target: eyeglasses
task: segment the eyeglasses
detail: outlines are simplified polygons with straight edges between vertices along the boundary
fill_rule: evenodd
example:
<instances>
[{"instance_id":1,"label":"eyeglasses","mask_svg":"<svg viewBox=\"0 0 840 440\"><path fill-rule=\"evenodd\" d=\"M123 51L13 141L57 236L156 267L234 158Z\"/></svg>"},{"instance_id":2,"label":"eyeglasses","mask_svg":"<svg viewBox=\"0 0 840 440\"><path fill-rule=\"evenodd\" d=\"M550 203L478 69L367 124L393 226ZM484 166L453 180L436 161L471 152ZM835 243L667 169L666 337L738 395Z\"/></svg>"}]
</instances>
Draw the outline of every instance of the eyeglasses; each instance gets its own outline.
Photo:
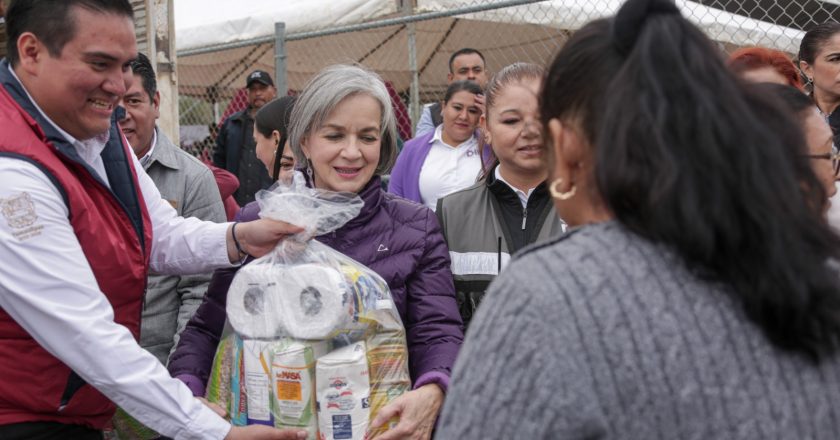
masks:
<instances>
[{"instance_id":1,"label":"eyeglasses","mask_svg":"<svg viewBox=\"0 0 840 440\"><path fill-rule=\"evenodd\" d=\"M813 159L818 159L829 160L831 161L834 173L836 175L840 174L840 152L836 145L832 144L830 153L818 154L808 154L804 156Z\"/></svg>"}]
</instances>

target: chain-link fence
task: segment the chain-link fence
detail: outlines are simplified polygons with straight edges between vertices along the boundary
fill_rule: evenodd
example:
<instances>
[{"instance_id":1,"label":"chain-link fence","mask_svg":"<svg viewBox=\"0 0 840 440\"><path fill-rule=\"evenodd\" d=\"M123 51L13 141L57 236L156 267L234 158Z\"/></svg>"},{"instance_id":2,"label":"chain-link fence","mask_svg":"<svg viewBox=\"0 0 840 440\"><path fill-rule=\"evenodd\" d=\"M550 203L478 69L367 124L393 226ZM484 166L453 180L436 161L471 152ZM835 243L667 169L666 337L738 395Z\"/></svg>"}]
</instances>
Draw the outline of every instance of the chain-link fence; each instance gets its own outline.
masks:
<instances>
[{"instance_id":1,"label":"chain-link fence","mask_svg":"<svg viewBox=\"0 0 840 440\"><path fill-rule=\"evenodd\" d=\"M421 104L440 100L447 84L448 62L451 54L460 48L471 47L483 52L490 73L514 62L523 61L546 64L574 31L593 19L614 14L624 0L415 0L411 3L382 0L382 5L371 14L343 15L342 19L318 21L306 16L306 12L276 19L285 22L288 33L276 35L270 33L243 41L219 44L178 51L179 102L182 145L211 149L213 142L199 142L210 134L209 126L246 105L245 76L255 68L271 72L285 88L277 93L293 93L300 90L311 76L326 66L337 63L359 63L378 72L393 92L394 106L400 118L401 137L410 138ZM804 31L818 23L840 20L840 0L677 0L683 14L702 29L726 51L745 46L763 46L782 50L794 57ZM296 18L308 22L303 26L294 26ZM363 1L366 7L375 2Z\"/></svg>"}]
</instances>

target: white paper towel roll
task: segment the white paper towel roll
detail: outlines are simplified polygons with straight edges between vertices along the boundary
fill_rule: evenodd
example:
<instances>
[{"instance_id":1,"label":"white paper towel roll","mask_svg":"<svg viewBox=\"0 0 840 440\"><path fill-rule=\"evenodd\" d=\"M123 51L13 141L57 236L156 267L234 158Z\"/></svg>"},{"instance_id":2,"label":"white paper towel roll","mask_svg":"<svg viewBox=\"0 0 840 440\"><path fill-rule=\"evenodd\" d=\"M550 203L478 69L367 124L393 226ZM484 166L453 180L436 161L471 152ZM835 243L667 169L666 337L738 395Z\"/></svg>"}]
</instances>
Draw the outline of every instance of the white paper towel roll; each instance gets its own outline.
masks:
<instances>
[{"instance_id":1,"label":"white paper towel roll","mask_svg":"<svg viewBox=\"0 0 840 440\"><path fill-rule=\"evenodd\" d=\"M254 264L242 268L231 283L227 300L227 314L233 328L242 335L252 338L271 338L287 336L307 340L325 339L334 331L343 327L351 319L352 307L344 279L339 271L320 264L305 264L293 266L274 266Z\"/></svg>"}]
</instances>

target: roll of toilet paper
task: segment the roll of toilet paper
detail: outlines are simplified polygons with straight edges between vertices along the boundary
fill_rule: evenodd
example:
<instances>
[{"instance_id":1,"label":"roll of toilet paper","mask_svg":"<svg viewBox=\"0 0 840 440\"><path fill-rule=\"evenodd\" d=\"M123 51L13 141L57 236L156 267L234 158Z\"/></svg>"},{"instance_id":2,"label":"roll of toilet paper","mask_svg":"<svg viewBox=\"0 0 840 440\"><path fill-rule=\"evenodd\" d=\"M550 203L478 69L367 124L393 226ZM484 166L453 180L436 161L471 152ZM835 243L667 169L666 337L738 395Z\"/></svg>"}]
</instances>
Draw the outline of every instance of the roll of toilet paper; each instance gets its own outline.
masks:
<instances>
[{"instance_id":1,"label":"roll of toilet paper","mask_svg":"<svg viewBox=\"0 0 840 440\"><path fill-rule=\"evenodd\" d=\"M277 317L277 311L272 297L278 295L277 280L281 279L283 272L280 268L267 265L252 264L244 267L238 271L231 284L228 292L226 309L229 322L239 335L249 338L271 338L281 331Z\"/></svg>"},{"instance_id":2,"label":"roll of toilet paper","mask_svg":"<svg viewBox=\"0 0 840 440\"><path fill-rule=\"evenodd\" d=\"M330 267L316 264L309 264L291 267L286 272L285 281L278 284L282 292L279 296L278 315L287 334L294 338L306 340L318 340L328 338L331 333L344 327L352 317L352 307L344 278L339 271Z\"/></svg>"},{"instance_id":3,"label":"roll of toilet paper","mask_svg":"<svg viewBox=\"0 0 840 440\"><path fill-rule=\"evenodd\" d=\"M227 313L231 324L238 333L251 338L270 338L290 336L297 339L310 340L326 339L333 332L344 327L352 316L352 301L347 291L345 280L338 270L319 264L304 264L292 266L251 265L242 268L231 284L227 301Z\"/></svg>"}]
</instances>

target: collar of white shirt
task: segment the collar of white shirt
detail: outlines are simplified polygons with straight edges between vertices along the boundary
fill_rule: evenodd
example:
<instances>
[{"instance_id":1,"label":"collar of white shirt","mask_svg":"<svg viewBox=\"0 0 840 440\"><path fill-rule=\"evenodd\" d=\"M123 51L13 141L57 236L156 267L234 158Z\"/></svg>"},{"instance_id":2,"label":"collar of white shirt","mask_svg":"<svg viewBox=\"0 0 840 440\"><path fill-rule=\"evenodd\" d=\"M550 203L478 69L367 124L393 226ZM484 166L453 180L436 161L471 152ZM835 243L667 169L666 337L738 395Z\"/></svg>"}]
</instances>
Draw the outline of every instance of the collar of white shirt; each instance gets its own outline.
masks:
<instances>
[{"instance_id":1,"label":"collar of white shirt","mask_svg":"<svg viewBox=\"0 0 840 440\"><path fill-rule=\"evenodd\" d=\"M157 135L156 130L153 130L153 137L151 141L151 145L149 149L145 155L140 159L140 163L143 165L144 169L150 164L153 152L154 152L157 142Z\"/></svg>"},{"instance_id":2,"label":"collar of white shirt","mask_svg":"<svg viewBox=\"0 0 840 440\"><path fill-rule=\"evenodd\" d=\"M503 178L500 172L500 168L501 167L497 166L494 174L496 179L504 183L512 189L516 194L519 198L523 208L527 208L527 203L531 194L532 194L535 188L530 188L527 193L521 190L516 188L508 182Z\"/></svg>"},{"instance_id":3,"label":"collar of white shirt","mask_svg":"<svg viewBox=\"0 0 840 440\"><path fill-rule=\"evenodd\" d=\"M474 135L467 140L460 144L456 146L452 146L443 141L442 134L443 124L436 126L432 140L431 138L430 143L435 144L439 144L451 148L458 149L462 147L468 147L477 143L476 136Z\"/></svg>"}]
</instances>

